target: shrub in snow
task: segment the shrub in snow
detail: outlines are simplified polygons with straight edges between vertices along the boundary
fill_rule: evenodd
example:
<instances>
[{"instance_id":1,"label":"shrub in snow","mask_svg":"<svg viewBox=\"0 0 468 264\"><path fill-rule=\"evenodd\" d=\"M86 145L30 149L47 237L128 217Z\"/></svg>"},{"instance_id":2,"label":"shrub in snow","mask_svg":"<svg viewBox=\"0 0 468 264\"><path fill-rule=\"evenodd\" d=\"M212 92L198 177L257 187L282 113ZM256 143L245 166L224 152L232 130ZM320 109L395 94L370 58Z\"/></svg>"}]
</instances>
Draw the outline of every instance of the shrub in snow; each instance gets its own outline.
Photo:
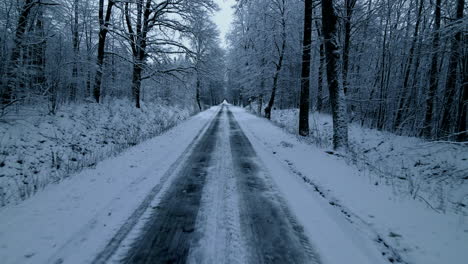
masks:
<instances>
[{"instance_id":1,"label":"shrub in snow","mask_svg":"<svg viewBox=\"0 0 468 264\"><path fill-rule=\"evenodd\" d=\"M56 182L83 168L93 166L101 159L117 153L144 140L157 135L181 121L189 117L194 111L186 108L165 105L156 102L144 104L141 109L134 108L132 103L126 100L115 100L106 104L79 104L64 106L54 115L48 115L46 109L40 110L25 107L5 117L0 124L0 206L26 199L51 182Z\"/></svg>"},{"instance_id":2,"label":"shrub in snow","mask_svg":"<svg viewBox=\"0 0 468 264\"><path fill-rule=\"evenodd\" d=\"M361 127L357 124L351 124L349 128L349 150L344 158L349 162L355 165L361 170L369 171L370 183L376 185L383 184L392 186L396 195L419 200L437 212L443 212L450 211L462 214L468 214L468 145L451 142L430 142L419 138L400 136L390 133ZM311 135L307 140L321 148L327 149L332 147L333 123L331 116L319 113L311 113L309 118ZM273 110L271 121L293 134L298 134L298 109ZM257 106L253 105L246 108L254 112Z\"/></svg>"}]
</instances>

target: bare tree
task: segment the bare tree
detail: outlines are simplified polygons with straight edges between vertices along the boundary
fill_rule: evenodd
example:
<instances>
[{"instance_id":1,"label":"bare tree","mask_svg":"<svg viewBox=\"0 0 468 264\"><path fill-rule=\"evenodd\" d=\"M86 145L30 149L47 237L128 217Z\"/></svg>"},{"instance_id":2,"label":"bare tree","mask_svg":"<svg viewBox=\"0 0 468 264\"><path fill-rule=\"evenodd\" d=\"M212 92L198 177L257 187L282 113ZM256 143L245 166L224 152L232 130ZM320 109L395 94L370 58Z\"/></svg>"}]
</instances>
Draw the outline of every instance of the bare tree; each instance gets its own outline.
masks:
<instances>
[{"instance_id":1,"label":"bare tree","mask_svg":"<svg viewBox=\"0 0 468 264\"><path fill-rule=\"evenodd\" d=\"M422 18L422 14L424 6L424 0L419 0L419 6L417 10L416 23L410 48L408 57L408 61L406 65L406 68L403 80L403 83L401 95L399 101L394 124L394 128L397 130L401 128L402 119L406 109L409 99L409 88L411 73L413 72L417 72L417 64L414 63L415 59L415 52L417 41L419 36L420 24Z\"/></svg>"},{"instance_id":2,"label":"bare tree","mask_svg":"<svg viewBox=\"0 0 468 264\"><path fill-rule=\"evenodd\" d=\"M348 78L349 62L349 55L351 43L351 21L354 8L357 0L344 0L345 6L344 29L344 34L343 57L343 83L345 96L347 93L348 87L347 76Z\"/></svg>"},{"instance_id":3,"label":"bare tree","mask_svg":"<svg viewBox=\"0 0 468 264\"><path fill-rule=\"evenodd\" d=\"M432 137L433 121L433 109L435 94L437 90L438 84L438 74L439 76L438 67L438 60L440 36L441 7L441 0L436 0L435 6L434 17L434 33L432 46L433 52L431 60L430 79L429 89L426 101L426 110L422 133L423 137L429 139Z\"/></svg>"},{"instance_id":4,"label":"bare tree","mask_svg":"<svg viewBox=\"0 0 468 264\"><path fill-rule=\"evenodd\" d=\"M191 27L193 52L194 65L196 76L196 102L200 111L203 109L201 99L202 79L206 80L216 73L216 69L210 68L212 60L217 58L212 58L214 49L221 49L217 46L219 42L219 34L214 23L209 20L206 20L206 13L202 13L196 15Z\"/></svg>"},{"instance_id":5,"label":"bare tree","mask_svg":"<svg viewBox=\"0 0 468 264\"><path fill-rule=\"evenodd\" d=\"M109 31L110 22L112 13L112 9L115 4L114 0L107 0L107 8L104 14L104 0L99 0L99 23L100 27L99 32L99 38L97 58L97 64L96 62L97 67L95 76L95 80L93 90L93 94L94 100L98 103L100 102L101 94L101 86L102 80L104 59L105 53L106 38Z\"/></svg>"},{"instance_id":6,"label":"bare tree","mask_svg":"<svg viewBox=\"0 0 468 264\"><path fill-rule=\"evenodd\" d=\"M304 0L304 17L303 48L302 61L301 84L300 104L299 121L299 135L303 136L307 136L309 133L309 104L310 97L309 93L310 79L311 49L312 22L313 2L312 0Z\"/></svg>"},{"instance_id":7,"label":"bare tree","mask_svg":"<svg viewBox=\"0 0 468 264\"><path fill-rule=\"evenodd\" d=\"M462 27L458 28L454 31L456 31L451 42L451 48L447 76L447 80L444 93L444 99L442 119L439 134L442 137L449 137L452 132L456 114L453 110L456 94L457 96L457 90L460 95L463 93L463 85L459 84L457 89L457 77L459 76L458 71L460 58L463 58L462 53ZM465 0L457 0L456 17L454 21L454 25L457 26L457 24L462 22L464 14L465 4Z\"/></svg>"},{"instance_id":8,"label":"bare tree","mask_svg":"<svg viewBox=\"0 0 468 264\"><path fill-rule=\"evenodd\" d=\"M4 80L2 95L2 109L13 103L15 100L14 91L17 84L18 62L20 58L21 54L21 49L24 41L24 37L26 30L27 25L31 11L38 3L38 1L32 0L25 0L23 5L21 8L16 29L14 40L14 45L12 50L7 68L7 73L6 80Z\"/></svg>"},{"instance_id":9,"label":"bare tree","mask_svg":"<svg viewBox=\"0 0 468 264\"><path fill-rule=\"evenodd\" d=\"M275 101L276 93L278 85L278 79L282 68L286 46L286 0L274 0L273 3L280 18L280 28L281 26L280 40L274 41L275 48L277 52L277 62L275 62L275 70L273 78L273 83L270 98L266 107L264 111L267 119L271 119L271 111Z\"/></svg>"},{"instance_id":10,"label":"bare tree","mask_svg":"<svg viewBox=\"0 0 468 264\"><path fill-rule=\"evenodd\" d=\"M78 81L78 62L80 41L79 38L79 0L74 0L73 3L73 12L72 35L73 51L74 59L72 69L72 80L70 86L70 101L76 101Z\"/></svg>"},{"instance_id":11,"label":"bare tree","mask_svg":"<svg viewBox=\"0 0 468 264\"><path fill-rule=\"evenodd\" d=\"M334 149L339 150L346 149L348 145L348 128L346 110L346 102L342 83L340 79L341 75L341 65L340 50L338 44L338 40L337 36L338 32L338 18L332 0L322 0L322 21L325 48L327 75L328 86L330 95L330 100L332 109L333 123L333 143Z\"/></svg>"},{"instance_id":12,"label":"bare tree","mask_svg":"<svg viewBox=\"0 0 468 264\"><path fill-rule=\"evenodd\" d=\"M176 53L182 53L189 49L182 43L167 36L172 35L177 35L186 32L189 28L187 23L191 14L205 10L211 10L217 7L211 0L195 1L173 1L167 0L163 1L145 0L136 0L135 3L126 2L124 8L126 27L127 25L127 33L133 56L133 65L132 94L134 98L136 107L140 109L141 85L143 78L142 73L147 65L146 61L148 54L148 48L160 46L173 47L178 50L159 50L161 54ZM160 36L155 38L155 40L151 40L151 32L155 27L159 28L162 32ZM136 13L132 13L131 5L136 6ZM173 31L170 35L165 31Z\"/></svg>"},{"instance_id":13,"label":"bare tree","mask_svg":"<svg viewBox=\"0 0 468 264\"><path fill-rule=\"evenodd\" d=\"M317 90L316 107L317 112L321 112L323 108L323 86L325 71L325 58L324 43L321 31L321 26L320 26L318 21L316 19L315 27L316 25L317 36L319 40L319 65L317 83Z\"/></svg>"}]
</instances>

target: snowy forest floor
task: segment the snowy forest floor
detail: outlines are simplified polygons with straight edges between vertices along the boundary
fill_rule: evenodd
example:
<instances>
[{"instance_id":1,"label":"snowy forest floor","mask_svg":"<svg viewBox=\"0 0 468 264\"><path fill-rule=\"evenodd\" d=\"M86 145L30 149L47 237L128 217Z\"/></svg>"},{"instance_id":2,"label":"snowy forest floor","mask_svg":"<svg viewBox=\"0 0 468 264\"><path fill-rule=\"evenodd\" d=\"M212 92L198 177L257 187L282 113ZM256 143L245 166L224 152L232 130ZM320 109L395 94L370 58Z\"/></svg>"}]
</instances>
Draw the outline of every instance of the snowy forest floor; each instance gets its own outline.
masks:
<instances>
[{"instance_id":1,"label":"snowy forest floor","mask_svg":"<svg viewBox=\"0 0 468 264\"><path fill-rule=\"evenodd\" d=\"M439 213L451 212L468 217L468 144L452 142L430 142L419 138L400 136L387 132L364 128L357 124L351 123L349 131L349 152L344 156L338 153L334 154L341 157L365 174L371 184L390 186L395 196L419 200L433 210ZM311 133L310 137L306 138L298 137L299 139L314 145L333 155L332 149L333 122L330 115L314 112L309 114ZM287 109L283 110L272 110L272 121L278 126L293 134L298 135L298 109ZM257 109L254 104L249 110Z\"/></svg>"},{"instance_id":2,"label":"snowy forest floor","mask_svg":"<svg viewBox=\"0 0 468 264\"><path fill-rule=\"evenodd\" d=\"M467 147L443 142L427 142L420 139L400 136L359 127L353 124L350 128L350 144L351 152L346 156L331 151L332 123L331 116L314 113L310 115L312 135L307 139L297 136L298 110L292 110L276 110L272 112L272 122L252 116L245 122L240 122L256 149L275 154L276 160L267 161L268 164L280 164L288 168L348 221L357 228L359 233L376 242L391 262L418 263L463 263L466 258L468 239L468 215L466 209L468 198L467 162L468 154Z\"/></svg>"},{"instance_id":3,"label":"snowy forest floor","mask_svg":"<svg viewBox=\"0 0 468 264\"><path fill-rule=\"evenodd\" d=\"M431 208L427 204L396 191L396 187L373 173L349 164L346 159L326 152L276 126L267 120L248 113L243 109L229 106L241 129L252 145L269 186L273 186L282 197L288 208L303 228L320 260L323 264L360 263L425 263L429 264L450 263L464 263L468 257L468 219L464 213L447 210L444 214ZM142 223L148 220L148 213L158 208L160 198L174 181L174 171L185 162L183 157L191 152L192 146L203 133L220 108L215 107L192 117L164 133L130 148L118 155L102 161L92 168L88 168L58 183L50 185L33 197L17 205L11 204L0 209L0 259L5 263L89 263L127 226L142 204L145 211L127 237L131 240L138 238ZM212 226L214 216L218 220L220 212L213 209L223 207L219 201L208 195L202 198L200 232L207 234L223 231L238 232L237 223L226 223L222 221ZM214 157L223 163L230 154L228 143L224 143L229 132L227 122L223 121L219 135L223 148L215 150ZM237 179L222 179L228 175L234 176L231 170L222 170L210 177L203 193L210 193L216 184ZM145 202L154 189L161 192L155 198ZM229 208L235 208L240 205L231 201ZM130 241L122 241L123 247L130 245ZM228 218L235 222L240 220L236 216ZM206 249L213 249L207 242ZM228 197L236 197L232 192Z\"/></svg>"},{"instance_id":4,"label":"snowy forest floor","mask_svg":"<svg viewBox=\"0 0 468 264\"><path fill-rule=\"evenodd\" d=\"M87 167L94 167L98 161L116 154L129 147L135 145L164 131L190 116L194 110L185 109L156 102L143 105L142 109L133 108L133 103L127 100L115 100L104 104L74 104L62 106L55 115L48 115L47 104L24 107L14 109L0 119L0 207L10 203L15 203L28 198L50 183L59 181L73 173Z\"/></svg>"}]
</instances>

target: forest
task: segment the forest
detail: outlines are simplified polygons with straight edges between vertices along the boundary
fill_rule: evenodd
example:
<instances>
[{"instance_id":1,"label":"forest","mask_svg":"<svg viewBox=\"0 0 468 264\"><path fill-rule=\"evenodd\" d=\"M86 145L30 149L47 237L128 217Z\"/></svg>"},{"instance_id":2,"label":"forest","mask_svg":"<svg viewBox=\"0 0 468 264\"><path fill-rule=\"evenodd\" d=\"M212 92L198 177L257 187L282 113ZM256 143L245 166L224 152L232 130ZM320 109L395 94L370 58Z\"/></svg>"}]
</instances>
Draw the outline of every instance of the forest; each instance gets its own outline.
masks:
<instances>
[{"instance_id":1,"label":"forest","mask_svg":"<svg viewBox=\"0 0 468 264\"><path fill-rule=\"evenodd\" d=\"M58 181L71 173L94 165L99 161L161 133L209 106L221 103L224 96L223 86L225 73L224 54L216 24L209 17L219 8L213 0L174 0L162 1L146 0L128 1L106 0L6 0L0 2L0 172L0 205L27 198L50 183Z\"/></svg>"},{"instance_id":2,"label":"forest","mask_svg":"<svg viewBox=\"0 0 468 264\"><path fill-rule=\"evenodd\" d=\"M254 102L266 118L270 118L272 108L301 108L300 135L308 135L307 112L312 111L333 113L338 141L346 141L347 122L357 122L365 126L404 135L423 137L428 139L465 141L467 137L467 60L465 0L380 0L309 1L287 0L238 0L235 5L235 17L228 38L227 52L221 47L218 30L209 17L219 7L211 0L132 1L48 0L8 0L1 3L0 73L1 77L1 117L23 106L46 106L51 115L62 105L73 103L100 103L118 98L128 98L137 109L144 102L162 98L167 104L196 105L200 111L207 105L216 105L226 96L234 103L246 105Z\"/></svg>"},{"instance_id":3,"label":"forest","mask_svg":"<svg viewBox=\"0 0 468 264\"><path fill-rule=\"evenodd\" d=\"M6 115L15 108L24 105L47 105L51 115L63 105L74 103L100 103L118 98L128 98L136 108L140 108L142 102L162 98L172 104L192 104L196 97L197 106L220 103L221 90L216 88L223 82L223 52L219 45L219 34L213 22L206 17L218 7L213 1L165 1L61 0L28 0L22 1L9 0L1 2L0 13L1 36L0 71L2 78L2 96L1 116Z\"/></svg>"},{"instance_id":4,"label":"forest","mask_svg":"<svg viewBox=\"0 0 468 264\"><path fill-rule=\"evenodd\" d=\"M467 263L468 253L468 29L466 0L0 0L0 263L285 263L310 264Z\"/></svg>"},{"instance_id":5,"label":"forest","mask_svg":"<svg viewBox=\"0 0 468 264\"><path fill-rule=\"evenodd\" d=\"M300 108L299 134L308 135L308 111L333 113L335 147L346 146L347 123L355 122L363 126L402 135L421 137L432 140L467 141L467 135L468 65L466 33L467 20L464 14L467 10L465 0L345 0L341 1L245 0L238 2L232 29L229 36L230 45L227 56L227 87L232 100L237 103L247 104L254 102L262 114L269 118L272 109Z\"/></svg>"}]
</instances>

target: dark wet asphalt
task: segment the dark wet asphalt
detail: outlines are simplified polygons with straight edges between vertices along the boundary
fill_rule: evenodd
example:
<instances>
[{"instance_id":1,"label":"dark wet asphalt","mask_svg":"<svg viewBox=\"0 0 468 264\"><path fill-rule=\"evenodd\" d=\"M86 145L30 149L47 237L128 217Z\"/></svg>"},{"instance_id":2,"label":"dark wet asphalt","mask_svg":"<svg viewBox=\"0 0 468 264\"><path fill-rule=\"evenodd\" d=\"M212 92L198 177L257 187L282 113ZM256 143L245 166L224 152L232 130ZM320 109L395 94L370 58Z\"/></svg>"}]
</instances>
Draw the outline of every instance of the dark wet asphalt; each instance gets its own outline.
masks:
<instances>
[{"instance_id":1,"label":"dark wet asphalt","mask_svg":"<svg viewBox=\"0 0 468 264\"><path fill-rule=\"evenodd\" d=\"M239 203L240 208L241 234L247 248L249 263L318 263L318 259L311 248L302 228L296 221L285 204L265 181L265 176L261 176L258 158L251 144L239 126L233 115L227 106L223 106L204 134L195 146L192 153L183 165L142 230L142 234L134 243L128 253L120 262L125 263L186 263L191 244L196 242L195 224L200 205L203 188L206 181L207 171L216 142L223 111L228 111L231 151L227 150L226 155L231 154L240 198Z\"/></svg>"},{"instance_id":2,"label":"dark wet asphalt","mask_svg":"<svg viewBox=\"0 0 468 264\"><path fill-rule=\"evenodd\" d=\"M220 118L222 110L216 116L207 130L195 147L193 152L184 165L172 183L169 189L163 196L157 208L153 213L143 230L143 234L134 244L128 254L122 261L122 263L185 263L189 252L190 246L194 237L195 223L200 203L203 186L205 183L207 170L216 141Z\"/></svg>"},{"instance_id":3,"label":"dark wet asphalt","mask_svg":"<svg viewBox=\"0 0 468 264\"><path fill-rule=\"evenodd\" d=\"M227 112L229 118L231 150L238 187L240 194L240 216L241 226L244 238L253 263L318 263L318 259L313 253L308 240L303 231L303 227L298 224L281 199L266 182L264 178L260 176L259 160L250 142L235 119L231 111Z\"/></svg>"}]
</instances>

